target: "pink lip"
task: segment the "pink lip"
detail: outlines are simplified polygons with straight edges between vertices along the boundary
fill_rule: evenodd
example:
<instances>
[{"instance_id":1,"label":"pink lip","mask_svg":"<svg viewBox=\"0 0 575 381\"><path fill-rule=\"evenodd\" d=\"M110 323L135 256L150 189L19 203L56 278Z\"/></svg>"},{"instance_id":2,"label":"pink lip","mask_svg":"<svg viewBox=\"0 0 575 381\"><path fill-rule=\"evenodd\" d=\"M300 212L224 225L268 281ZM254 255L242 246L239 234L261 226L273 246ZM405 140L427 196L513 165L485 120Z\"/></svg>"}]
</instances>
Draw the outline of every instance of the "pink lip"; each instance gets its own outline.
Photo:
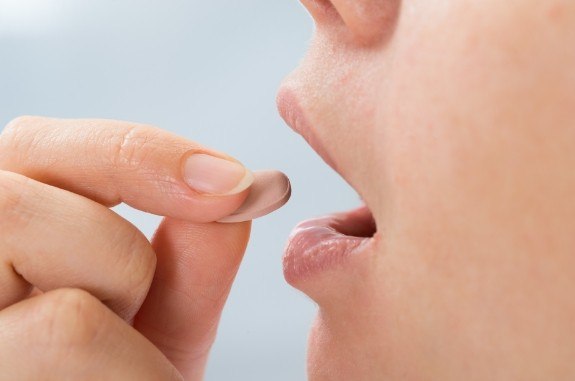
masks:
<instances>
[{"instance_id":1,"label":"pink lip","mask_svg":"<svg viewBox=\"0 0 575 381\"><path fill-rule=\"evenodd\" d=\"M375 222L371 213L367 207L363 207L347 212L335 214L302 222L293 230L286 247L283 260L284 276L289 283L301 289L302 281L327 270L339 267L348 262L349 258L369 247L376 241L372 238L376 232ZM335 162L317 137L317 131L313 130L308 122L295 94L289 89L285 87L279 90L277 100L278 108L281 115L286 122L293 130L301 135L324 160L330 166L337 171Z\"/></svg>"},{"instance_id":2,"label":"pink lip","mask_svg":"<svg viewBox=\"0 0 575 381\"><path fill-rule=\"evenodd\" d=\"M330 167L337 171L336 165L334 161L328 153L324 146L318 138L316 132L311 128L297 99L291 90L284 87L280 89L277 98L277 106L280 114L284 120L293 130L304 138L308 143Z\"/></svg>"},{"instance_id":3,"label":"pink lip","mask_svg":"<svg viewBox=\"0 0 575 381\"><path fill-rule=\"evenodd\" d=\"M375 223L369 209L365 206L348 212L339 213L302 222L295 228L290 236L284 255L283 262L284 276L289 283L293 285L318 273L344 265L351 256L361 251L374 241L372 237L375 231Z\"/></svg>"}]
</instances>

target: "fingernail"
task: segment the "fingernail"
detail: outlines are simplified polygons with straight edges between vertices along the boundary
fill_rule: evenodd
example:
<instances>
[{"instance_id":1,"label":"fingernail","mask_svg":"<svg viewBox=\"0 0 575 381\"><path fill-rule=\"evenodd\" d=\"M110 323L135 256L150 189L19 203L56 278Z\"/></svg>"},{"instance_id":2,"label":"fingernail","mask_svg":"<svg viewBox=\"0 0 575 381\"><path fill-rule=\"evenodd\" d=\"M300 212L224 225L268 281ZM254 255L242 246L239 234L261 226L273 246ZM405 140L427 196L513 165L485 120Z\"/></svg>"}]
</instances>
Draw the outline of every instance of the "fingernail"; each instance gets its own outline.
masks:
<instances>
[{"instance_id":1,"label":"fingernail","mask_svg":"<svg viewBox=\"0 0 575 381\"><path fill-rule=\"evenodd\" d=\"M197 153L188 157L184 165L184 179L189 186L200 193L216 195L230 195L238 193L248 188L254 181L253 173L239 163L202 153Z\"/></svg>"}]
</instances>

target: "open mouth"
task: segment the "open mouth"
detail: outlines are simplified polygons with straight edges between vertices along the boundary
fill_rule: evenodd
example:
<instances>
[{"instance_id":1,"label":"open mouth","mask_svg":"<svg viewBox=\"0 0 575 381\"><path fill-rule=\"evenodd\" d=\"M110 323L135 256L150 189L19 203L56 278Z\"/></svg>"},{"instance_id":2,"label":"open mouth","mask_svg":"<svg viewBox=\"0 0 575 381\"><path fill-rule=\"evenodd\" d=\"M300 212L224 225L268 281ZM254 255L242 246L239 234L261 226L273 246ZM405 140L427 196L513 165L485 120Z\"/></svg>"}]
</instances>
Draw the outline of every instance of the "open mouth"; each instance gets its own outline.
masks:
<instances>
[{"instance_id":1,"label":"open mouth","mask_svg":"<svg viewBox=\"0 0 575 381\"><path fill-rule=\"evenodd\" d=\"M347 212L335 213L327 216L311 219L298 224L290 235L285 251L283 261L284 275L289 284L294 285L300 281L327 270L340 267L356 254L362 252L374 243L377 230L375 221L369 207L365 205ZM294 93L286 88L282 88L279 93L277 102L280 113L289 126L306 140L310 145L334 170L338 171L337 164L310 127Z\"/></svg>"},{"instance_id":2,"label":"open mouth","mask_svg":"<svg viewBox=\"0 0 575 381\"><path fill-rule=\"evenodd\" d=\"M289 238L285 251L283 262L284 275L288 283L292 284L321 272L343 266L351 256L362 251L373 242L376 231L376 225L370 210L365 206L347 212L337 213L305 221L299 224L293 231Z\"/></svg>"}]
</instances>

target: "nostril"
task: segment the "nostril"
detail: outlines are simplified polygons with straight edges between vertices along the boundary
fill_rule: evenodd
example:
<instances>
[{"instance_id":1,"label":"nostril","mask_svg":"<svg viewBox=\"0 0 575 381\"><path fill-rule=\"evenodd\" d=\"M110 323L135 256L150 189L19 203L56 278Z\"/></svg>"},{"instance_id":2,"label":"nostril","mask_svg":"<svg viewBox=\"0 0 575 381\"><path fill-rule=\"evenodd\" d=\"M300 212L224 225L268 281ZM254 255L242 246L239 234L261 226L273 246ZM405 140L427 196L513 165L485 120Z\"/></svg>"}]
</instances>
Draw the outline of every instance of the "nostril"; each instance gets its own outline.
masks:
<instances>
[{"instance_id":1,"label":"nostril","mask_svg":"<svg viewBox=\"0 0 575 381\"><path fill-rule=\"evenodd\" d=\"M302 3L314 19L316 23L324 23L330 21L338 20L342 21L336 8L330 0L301 0Z\"/></svg>"},{"instance_id":2,"label":"nostril","mask_svg":"<svg viewBox=\"0 0 575 381\"><path fill-rule=\"evenodd\" d=\"M301 1L306 8L315 10L326 10L329 8L333 8L333 6L330 0L301 0Z\"/></svg>"},{"instance_id":3,"label":"nostril","mask_svg":"<svg viewBox=\"0 0 575 381\"><path fill-rule=\"evenodd\" d=\"M369 45L389 39L395 29L399 16L402 0L332 0L332 4L351 33L355 41L363 45Z\"/></svg>"}]
</instances>

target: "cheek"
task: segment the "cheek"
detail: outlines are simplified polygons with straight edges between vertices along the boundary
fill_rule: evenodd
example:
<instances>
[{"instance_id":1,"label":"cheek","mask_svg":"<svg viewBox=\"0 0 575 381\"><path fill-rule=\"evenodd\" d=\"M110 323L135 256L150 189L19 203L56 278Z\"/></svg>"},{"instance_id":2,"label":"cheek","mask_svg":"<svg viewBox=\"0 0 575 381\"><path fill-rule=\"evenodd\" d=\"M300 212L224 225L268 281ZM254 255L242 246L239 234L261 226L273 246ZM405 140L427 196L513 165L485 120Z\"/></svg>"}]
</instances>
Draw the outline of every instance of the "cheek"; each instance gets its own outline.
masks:
<instances>
[{"instance_id":1,"label":"cheek","mask_svg":"<svg viewBox=\"0 0 575 381\"><path fill-rule=\"evenodd\" d=\"M383 143L380 160L387 168L388 208L412 208L411 212L421 213L423 208L435 220L434 212L457 213L455 206L485 210L485 204L500 210L502 204L510 206L538 200L534 184L548 183L558 171L548 172L549 167L565 169L565 158L572 159L574 135L566 122L572 117L571 105L575 104L575 82L571 67L575 62L573 50L565 49L574 39L566 37L566 29L554 24L555 11L527 0L522 7L511 1L508 6L463 1L448 9L417 9L417 14L406 13L400 23L391 55L395 63L389 70L389 85L382 89L381 98L385 100L379 119L385 122L380 139ZM526 36L525 30L538 30L537 36ZM421 20L421 13L432 21Z\"/></svg>"},{"instance_id":2,"label":"cheek","mask_svg":"<svg viewBox=\"0 0 575 381\"><path fill-rule=\"evenodd\" d=\"M396 271L387 275L391 283L403 286L390 308L406 317L403 328L410 323L416 326L397 345L408 352L410 343L428 358L443 352L457 359L466 356L488 364L495 352L502 362L511 361L507 354L516 353L518 358L537 359L536 350L521 339L547 335L544 340L559 339L567 352L573 350L572 338L565 334L575 311L562 288L558 279L573 279L575 236L574 226L575 206L572 195L575 190L575 129L571 126L575 116L575 77L572 70L575 60L574 41L575 20L557 22L556 2L529 2L512 1L503 6L480 2L462 1L447 11L428 9L425 21L407 12L401 21L392 52L394 64L389 73L389 86L383 89L381 97L386 101L379 118L385 122L380 140L384 143L381 156L386 169L386 194L382 217L387 231L387 248ZM502 352L486 351L488 338L495 338ZM436 364L448 364L448 359L437 359ZM555 348L551 343L538 348ZM439 351L435 343L443 343Z\"/></svg>"}]
</instances>

